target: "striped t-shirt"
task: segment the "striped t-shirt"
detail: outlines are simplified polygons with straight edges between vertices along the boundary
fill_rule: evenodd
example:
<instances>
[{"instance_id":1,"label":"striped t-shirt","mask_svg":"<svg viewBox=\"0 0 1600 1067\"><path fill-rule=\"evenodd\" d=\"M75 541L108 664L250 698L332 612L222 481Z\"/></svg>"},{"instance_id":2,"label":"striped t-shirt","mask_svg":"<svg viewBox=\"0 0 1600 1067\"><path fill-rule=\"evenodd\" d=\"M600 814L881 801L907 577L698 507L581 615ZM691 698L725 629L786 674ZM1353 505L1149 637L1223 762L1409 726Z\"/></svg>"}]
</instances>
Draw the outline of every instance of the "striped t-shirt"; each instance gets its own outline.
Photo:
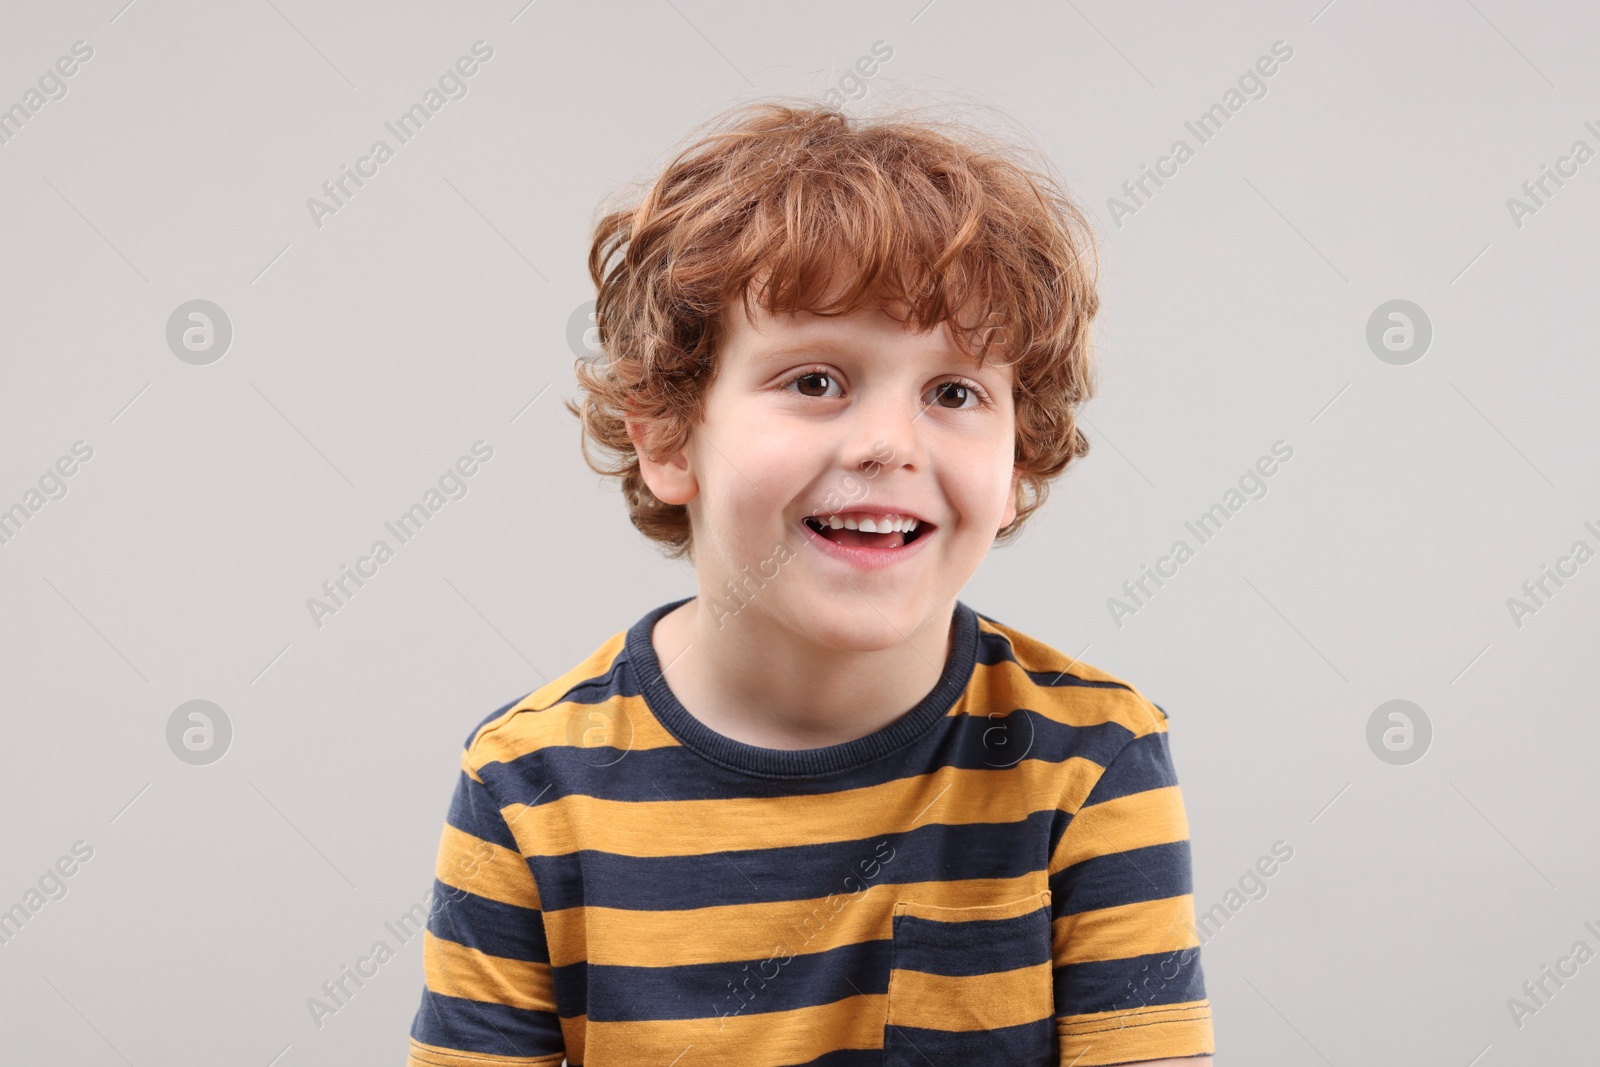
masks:
<instances>
[{"instance_id":1,"label":"striped t-shirt","mask_svg":"<svg viewBox=\"0 0 1600 1067\"><path fill-rule=\"evenodd\" d=\"M811 750L762 749L720 735L693 718L667 686L650 639L654 622L689 598L657 607L560 678L491 714L469 736L442 838L424 944L425 990L411 1030L409 1067L560 1066L608 1067L910 1067L981 1064L1094 1066L1213 1053L1213 1032L1194 922L1188 825L1168 745L1166 714L1131 686L955 602L949 657L934 689L904 716L861 739Z\"/></svg>"}]
</instances>

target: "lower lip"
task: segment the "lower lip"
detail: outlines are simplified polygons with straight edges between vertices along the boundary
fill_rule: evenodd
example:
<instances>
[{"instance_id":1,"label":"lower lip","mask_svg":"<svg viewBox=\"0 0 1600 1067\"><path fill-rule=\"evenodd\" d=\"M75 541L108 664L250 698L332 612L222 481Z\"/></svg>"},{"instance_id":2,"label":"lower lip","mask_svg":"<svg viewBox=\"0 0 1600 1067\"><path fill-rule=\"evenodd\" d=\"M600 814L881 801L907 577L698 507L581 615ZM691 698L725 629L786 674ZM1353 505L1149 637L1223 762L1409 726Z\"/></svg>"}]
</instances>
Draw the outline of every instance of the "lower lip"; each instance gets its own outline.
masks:
<instances>
[{"instance_id":1,"label":"lower lip","mask_svg":"<svg viewBox=\"0 0 1600 1067\"><path fill-rule=\"evenodd\" d=\"M880 570L907 560L917 554L937 532L937 528L927 530L909 544L896 548L870 548L841 545L817 533L802 520L798 525L810 542L822 553L862 570Z\"/></svg>"}]
</instances>

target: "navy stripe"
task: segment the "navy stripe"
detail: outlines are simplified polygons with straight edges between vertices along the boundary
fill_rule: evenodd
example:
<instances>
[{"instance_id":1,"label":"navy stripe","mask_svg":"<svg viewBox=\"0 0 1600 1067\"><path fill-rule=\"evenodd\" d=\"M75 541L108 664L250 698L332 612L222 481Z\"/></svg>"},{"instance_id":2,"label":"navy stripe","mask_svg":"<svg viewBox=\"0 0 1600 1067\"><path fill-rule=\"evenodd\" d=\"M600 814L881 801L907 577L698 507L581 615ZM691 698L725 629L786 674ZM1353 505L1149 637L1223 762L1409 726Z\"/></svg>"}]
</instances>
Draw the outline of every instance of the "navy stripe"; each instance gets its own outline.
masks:
<instances>
[{"instance_id":1,"label":"navy stripe","mask_svg":"<svg viewBox=\"0 0 1600 1067\"><path fill-rule=\"evenodd\" d=\"M1051 914L1045 905L1027 914L1007 919L942 922L906 914L894 917L895 968L953 977L967 977L1003 972L1052 961Z\"/></svg>"},{"instance_id":2,"label":"navy stripe","mask_svg":"<svg viewBox=\"0 0 1600 1067\"><path fill-rule=\"evenodd\" d=\"M494 956L548 964L550 960L541 912L489 899L444 885L436 879L434 902L429 912L427 928L436 936Z\"/></svg>"},{"instance_id":3,"label":"navy stripe","mask_svg":"<svg viewBox=\"0 0 1600 1067\"><path fill-rule=\"evenodd\" d=\"M1052 875L1049 880L1056 917L1121 905L1161 899L1192 893L1191 849L1188 839L1089 858Z\"/></svg>"},{"instance_id":4,"label":"navy stripe","mask_svg":"<svg viewBox=\"0 0 1600 1067\"><path fill-rule=\"evenodd\" d=\"M489 762L478 769L479 776L492 784L500 804L548 804L571 794L625 802L812 796L875 786L907 777L908 768L935 770L942 767L1003 772L1024 760L1059 764L1072 757L1083 757L1104 766L1129 744L1135 734L1114 720L1076 728L1031 709L1007 709L1004 714L947 716L906 751L903 758L877 760L837 774L805 779L765 779L727 770L710 763L682 745L630 751L615 748L550 745L506 762ZM527 714L564 714L556 711Z\"/></svg>"},{"instance_id":5,"label":"navy stripe","mask_svg":"<svg viewBox=\"0 0 1600 1067\"><path fill-rule=\"evenodd\" d=\"M1063 811L1057 810L1051 823L1048 842L1048 855L1053 857L1056 853L1061 839L1070 825L1073 815Z\"/></svg>"},{"instance_id":6,"label":"navy stripe","mask_svg":"<svg viewBox=\"0 0 1600 1067\"><path fill-rule=\"evenodd\" d=\"M628 662L625 653L620 650L603 673L577 682L564 694L546 707L565 702L580 704L593 704L602 703L620 695L639 696L639 690L626 669Z\"/></svg>"},{"instance_id":7,"label":"navy stripe","mask_svg":"<svg viewBox=\"0 0 1600 1067\"><path fill-rule=\"evenodd\" d=\"M536 1057L561 1053L565 1047L557 1014L516 1008L496 1003L475 1001L432 992L425 989L409 1035L418 1041L448 1049L469 1049L475 1052L506 1056Z\"/></svg>"},{"instance_id":8,"label":"navy stripe","mask_svg":"<svg viewBox=\"0 0 1600 1067\"><path fill-rule=\"evenodd\" d=\"M1046 809L1015 823L946 825L931 823L910 831L867 839L811 845L716 852L714 838L705 840L706 854L665 857L633 857L592 850L530 858L544 908L551 912L584 904L634 910L669 910L819 898L834 894L847 895L877 884L950 880L954 871L963 879L1007 879L1041 871L1049 861L1041 847L1056 812Z\"/></svg>"},{"instance_id":9,"label":"navy stripe","mask_svg":"<svg viewBox=\"0 0 1600 1067\"><path fill-rule=\"evenodd\" d=\"M830 1052L801 1064L785 1064L778 1067L883 1067L883 1051L875 1047L870 1049L843 1049ZM585 1067L582 1063L569 1061L569 1067Z\"/></svg>"},{"instance_id":10,"label":"navy stripe","mask_svg":"<svg viewBox=\"0 0 1600 1067\"><path fill-rule=\"evenodd\" d=\"M1054 993L1058 1014L1069 1015L1113 1011L1133 1011L1147 1005L1163 1005L1204 1000L1206 996L1199 946L1188 949L1141 955L1116 960L1080 962L1056 968L1054 974Z\"/></svg>"},{"instance_id":11,"label":"navy stripe","mask_svg":"<svg viewBox=\"0 0 1600 1067\"><path fill-rule=\"evenodd\" d=\"M1169 750L1169 735L1163 731L1134 738L1117 754L1084 802L1085 808L1125 796L1179 784Z\"/></svg>"},{"instance_id":12,"label":"navy stripe","mask_svg":"<svg viewBox=\"0 0 1600 1067\"><path fill-rule=\"evenodd\" d=\"M892 953L890 940L874 940L813 953L801 953L803 937L794 931L773 930L774 955L750 960L658 967L592 965L581 962L552 969L557 1004L586 1005L590 1022L625 1022L746 1016L826 1005L861 994L886 994Z\"/></svg>"},{"instance_id":13,"label":"navy stripe","mask_svg":"<svg viewBox=\"0 0 1600 1067\"><path fill-rule=\"evenodd\" d=\"M967 1067L974 1064L1055 1064L1058 1056L1057 1024L1052 1016L1042 1020L998 1029L959 1032L890 1025L886 1031L883 1067Z\"/></svg>"},{"instance_id":14,"label":"navy stripe","mask_svg":"<svg viewBox=\"0 0 1600 1067\"><path fill-rule=\"evenodd\" d=\"M783 1067L882 1067L883 1055L881 1048L871 1049L846 1049L827 1053L803 1064L783 1065Z\"/></svg>"},{"instance_id":15,"label":"navy stripe","mask_svg":"<svg viewBox=\"0 0 1600 1067\"><path fill-rule=\"evenodd\" d=\"M489 792L485 784L476 781L463 770L459 774L446 819L450 826L464 833L520 854L520 850L501 813L499 802Z\"/></svg>"}]
</instances>

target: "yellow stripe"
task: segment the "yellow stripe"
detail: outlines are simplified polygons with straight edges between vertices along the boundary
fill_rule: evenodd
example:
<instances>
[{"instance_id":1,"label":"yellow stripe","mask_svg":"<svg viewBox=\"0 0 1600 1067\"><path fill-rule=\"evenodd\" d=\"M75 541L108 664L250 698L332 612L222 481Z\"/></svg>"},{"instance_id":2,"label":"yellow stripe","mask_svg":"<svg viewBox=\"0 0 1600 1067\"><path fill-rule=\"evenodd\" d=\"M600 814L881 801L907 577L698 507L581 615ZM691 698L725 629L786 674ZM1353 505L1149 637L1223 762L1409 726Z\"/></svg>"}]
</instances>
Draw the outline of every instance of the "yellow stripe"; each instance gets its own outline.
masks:
<instances>
[{"instance_id":1,"label":"yellow stripe","mask_svg":"<svg viewBox=\"0 0 1600 1067\"><path fill-rule=\"evenodd\" d=\"M1058 1023L1060 1060L1078 1067L1092 1067L1153 1059L1184 1057L1214 1052L1214 1036L1209 1001L1203 1000L1174 1004L1144 1007L1126 1011L1085 1014L1061 1019Z\"/></svg>"},{"instance_id":2,"label":"yellow stripe","mask_svg":"<svg viewBox=\"0 0 1600 1067\"><path fill-rule=\"evenodd\" d=\"M473 769L492 762L508 762L541 749L553 747L608 747L629 751L674 747L680 743L658 723L641 696L623 696L597 703L561 701L546 708L524 708L521 713L498 720L492 727L480 733L468 756ZM602 763L597 753L592 762Z\"/></svg>"},{"instance_id":3,"label":"yellow stripe","mask_svg":"<svg viewBox=\"0 0 1600 1067\"><path fill-rule=\"evenodd\" d=\"M541 906L535 882L523 856L519 853L477 838L446 823L443 830L436 866L436 877L447 886L502 903L537 910Z\"/></svg>"},{"instance_id":4,"label":"yellow stripe","mask_svg":"<svg viewBox=\"0 0 1600 1067\"><path fill-rule=\"evenodd\" d=\"M1154 706L1136 692L1121 689L1071 686L1047 687L1032 680L1016 662L1004 661L990 666L978 665L972 686L987 695L989 707L1025 706L1054 721L1076 727L1087 727L1109 722L1118 723L1136 735L1165 731L1166 723ZM1054 676L1046 671L1046 681Z\"/></svg>"},{"instance_id":5,"label":"yellow stripe","mask_svg":"<svg viewBox=\"0 0 1600 1067\"><path fill-rule=\"evenodd\" d=\"M598 737L595 728L609 725L627 749L675 746L679 743L656 722L641 696L613 698L600 704L557 702L579 684L606 676L625 647L627 631L618 631L576 666L533 692L504 713L480 728L467 750L472 769L490 762L506 762L548 746L609 743L611 739ZM597 711L605 722L591 718Z\"/></svg>"},{"instance_id":6,"label":"yellow stripe","mask_svg":"<svg viewBox=\"0 0 1600 1067\"><path fill-rule=\"evenodd\" d=\"M1179 787L1174 785L1151 789L1087 807L1079 810L1063 835L1048 869L1052 874L1089 858L1145 847L1188 840L1189 830Z\"/></svg>"},{"instance_id":7,"label":"yellow stripe","mask_svg":"<svg viewBox=\"0 0 1600 1067\"><path fill-rule=\"evenodd\" d=\"M1063 765L1027 759L1008 769L965 769L947 766L930 773L827 794L697 800L616 801L572 794L530 808L516 803L503 809L507 820L518 827L519 839L533 843L541 856L565 855L586 847L633 857L693 856L717 852L767 848L779 843L788 847L873 839L905 831L908 813L922 813L917 825L1017 822L1035 812L1056 810L1065 783L1068 792L1085 794L1102 772L1099 764L1074 756Z\"/></svg>"},{"instance_id":8,"label":"yellow stripe","mask_svg":"<svg viewBox=\"0 0 1600 1067\"><path fill-rule=\"evenodd\" d=\"M589 1026L587 1015L580 1015L572 1018L561 1018L560 1023L568 1063L577 1063L584 1064L588 1063L586 1037Z\"/></svg>"},{"instance_id":9,"label":"yellow stripe","mask_svg":"<svg viewBox=\"0 0 1600 1067\"><path fill-rule=\"evenodd\" d=\"M836 1049L881 1049L887 997L869 994L850 996L831 1004L774 1012L760 1012L760 992L745 1013L718 1018L637 1022L587 1022L583 1048L567 1049L574 1062L605 1064L692 1064L696 1067L750 1067L751 1049L760 1048L765 1063L806 1063Z\"/></svg>"},{"instance_id":10,"label":"yellow stripe","mask_svg":"<svg viewBox=\"0 0 1600 1067\"><path fill-rule=\"evenodd\" d=\"M1068 655L1012 627L979 619L980 631L1001 636L1010 644L1013 656L1023 669L1050 677L1063 673L1087 681L1127 686L1124 680ZM1031 682L1029 687L1044 688Z\"/></svg>"},{"instance_id":11,"label":"yellow stripe","mask_svg":"<svg viewBox=\"0 0 1600 1067\"><path fill-rule=\"evenodd\" d=\"M1017 701L1061 722L1079 727L1114 720L1136 734L1165 731L1167 722L1161 712L1136 688L1123 679L1067 655L1019 631L980 619L980 630L1004 637L1010 643L1016 662L1004 661L988 667L979 664L976 670L994 675L981 681L994 685L1002 700L1017 696ZM1121 688L1061 686L1058 676L1064 674L1084 681L1107 684ZM1035 683L1024 671L1044 675L1044 683Z\"/></svg>"},{"instance_id":12,"label":"yellow stripe","mask_svg":"<svg viewBox=\"0 0 1600 1067\"><path fill-rule=\"evenodd\" d=\"M423 1043L411 1038L410 1051L405 1067L503 1067L560 1067L564 1059L564 1054L536 1057L504 1056L486 1053L464 1053Z\"/></svg>"},{"instance_id":13,"label":"yellow stripe","mask_svg":"<svg viewBox=\"0 0 1600 1067\"><path fill-rule=\"evenodd\" d=\"M626 631L617 631L610 636L589 656L566 672L530 694L518 704L517 709L541 710L547 707L582 682L603 677L608 673L615 660L624 650L626 641Z\"/></svg>"},{"instance_id":14,"label":"yellow stripe","mask_svg":"<svg viewBox=\"0 0 1600 1067\"><path fill-rule=\"evenodd\" d=\"M1186 949L1200 945L1194 926L1193 895L1186 895L1109 907L1062 917L1052 922L1053 957L1058 965L1117 959Z\"/></svg>"},{"instance_id":15,"label":"yellow stripe","mask_svg":"<svg viewBox=\"0 0 1600 1067\"><path fill-rule=\"evenodd\" d=\"M495 1003L532 1011L555 1012L550 965L494 956L424 932L424 964L427 987L435 993L482 1002Z\"/></svg>"},{"instance_id":16,"label":"yellow stripe","mask_svg":"<svg viewBox=\"0 0 1600 1067\"><path fill-rule=\"evenodd\" d=\"M1039 1021L1054 1016L1052 963L1046 962L1005 972L961 977L954 977L909 970L892 970L888 993L889 1025L961 1032L982 1031Z\"/></svg>"},{"instance_id":17,"label":"yellow stripe","mask_svg":"<svg viewBox=\"0 0 1600 1067\"><path fill-rule=\"evenodd\" d=\"M869 941L891 939L894 903L915 900L919 907L978 908L1043 890L1043 875L1037 872L1011 879L976 879L898 884L873 883L862 893L792 901L731 905L667 911L640 911L584 906L543 913L553 966L589 961L593 965L659 967L666 961L679 965L786 958Z\"/></svg>"}]
</instances>

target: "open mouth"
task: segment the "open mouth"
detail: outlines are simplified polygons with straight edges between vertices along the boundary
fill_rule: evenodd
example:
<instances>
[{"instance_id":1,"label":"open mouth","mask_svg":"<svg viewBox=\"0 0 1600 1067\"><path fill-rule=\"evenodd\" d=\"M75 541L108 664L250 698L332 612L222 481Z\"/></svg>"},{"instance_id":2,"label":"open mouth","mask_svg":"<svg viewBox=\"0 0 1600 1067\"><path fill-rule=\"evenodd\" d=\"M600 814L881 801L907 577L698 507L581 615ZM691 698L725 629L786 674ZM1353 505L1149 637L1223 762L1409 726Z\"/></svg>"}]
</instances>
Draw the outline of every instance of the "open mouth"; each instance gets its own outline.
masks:
<instances>
[{"instance_id":1,"label":"open mouth","mask_svg":"<svg viewBox=\"0 0 1600 1067\"><path fill-rule=\"evenodd\" d=\"M803 521L814 532L833 543L848 547L876 549L895 549L911 544L935 528L931 523L919 522L910 530L891 530L887 532L868 532L858 528L852 529L845 526L835 527L829 522L813 516L806 516Z\"/></svg>"}]
</instances>

